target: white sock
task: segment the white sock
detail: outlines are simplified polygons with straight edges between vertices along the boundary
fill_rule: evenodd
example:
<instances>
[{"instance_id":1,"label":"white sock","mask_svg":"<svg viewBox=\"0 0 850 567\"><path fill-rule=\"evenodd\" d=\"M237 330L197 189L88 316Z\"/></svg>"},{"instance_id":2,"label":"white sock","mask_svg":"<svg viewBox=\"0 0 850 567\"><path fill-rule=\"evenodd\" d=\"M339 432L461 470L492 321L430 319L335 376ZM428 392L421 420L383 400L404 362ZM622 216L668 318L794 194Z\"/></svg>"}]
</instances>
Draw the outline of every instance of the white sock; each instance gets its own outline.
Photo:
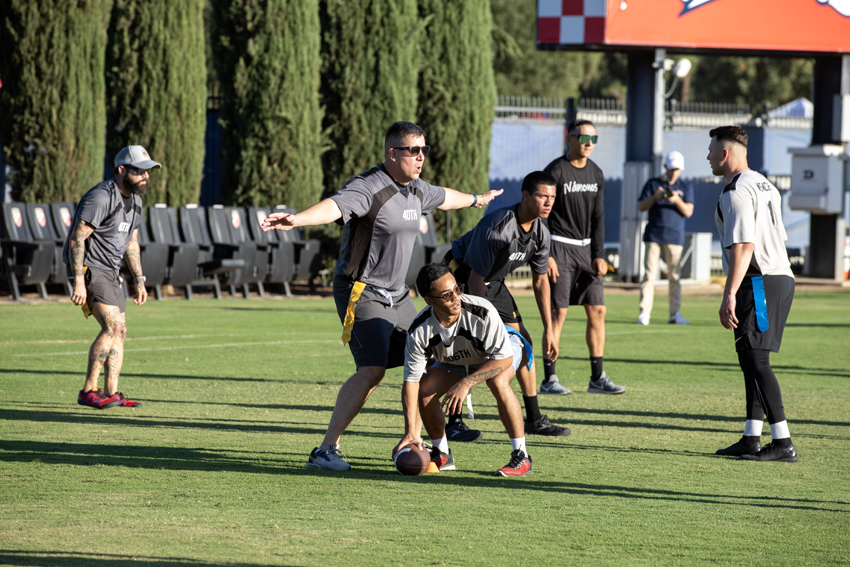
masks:
<instances>
[{"instance_id":1,"label":"white sock","mask_svg":"<svg viewBox=\"0 0 850 567\"><path fill-rule=\"evenodd\" d=\"M526 456L528 455L526 447L526 437L525 436L518 438L512 438L510 439L513 451L520 449Z\"/></svg>"},{"instance_id":2,"label":"white sock","mask_svg":"<svg viewBox=\"0 0 850 567\"><path fill-rule=\"evenodd\" d=\"M747 419L745 425L743 436L760 436L762 431L763 421L759 420L753 420Z\"/></svg>"},{"instance_id":3,"label":"white sock","mask_svg":"<svg viewBox=\"0 0 850 567\"><path fill-rule=\"evenodd\" d=\"M432 439L432 443L434 447L438 448L442 453L448 454L449 450L448 446L447 437L443 436L442 438L438 439Z\"/></svg>"},{"instance_id":4,"label":"white sock","mask_svg":"<svg viewBox=\"0 0 850 567\"><path fill-rule=\"evenodd\" d=\"M786 421L783 421L772 424L769 425L772 439L783 439L790 438L790 432Z\"/></svg>"}]
</instances>

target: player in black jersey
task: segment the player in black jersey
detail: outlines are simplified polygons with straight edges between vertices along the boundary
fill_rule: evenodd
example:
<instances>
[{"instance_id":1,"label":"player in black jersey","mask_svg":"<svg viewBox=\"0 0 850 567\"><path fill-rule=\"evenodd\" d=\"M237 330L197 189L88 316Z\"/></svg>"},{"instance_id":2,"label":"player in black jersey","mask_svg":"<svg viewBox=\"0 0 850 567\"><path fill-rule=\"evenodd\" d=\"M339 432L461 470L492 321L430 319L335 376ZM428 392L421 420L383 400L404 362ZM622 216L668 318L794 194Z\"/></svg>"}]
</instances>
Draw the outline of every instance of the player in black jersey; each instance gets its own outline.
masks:
<instances>
[{"instance_id":1,"label":"player in black jersey","mask_svg":"<svg viewBox=\"0 0 850 567\"><path fill-rule=\"evenodd\" d=\"M603 370L606 308L604 304L602 277L607 271L607 263L604 257L604 211L603 198L604 178L601 169L589 159L598 139L594 125L589 120L578 120L568 125L569 153L553 161L544 169L558 181L558 191L554 206L548 220L552 239L548 274L551 282L552 310L556 352L559 346L560 333L570 305L583 305L587 315L587 337L592 373L587 391L591 393L618 394L625 392L625 387L615 385ZM566 390L558 381L555 369L556 358L549 358L544 354L544 381L541 385L541 393L562 394Z\"/></svg>"},{"instance_id":2,"label":"player in black jersey","mask_svg":"<svg viewBox=\"0 0 850 567\"><path fill-rule=\"evenodd\" d=\"M542 171L535 171L525 177L522 184L522 201L514 206L489 213L471 230L453 243L452 250L447 257L458 281L466 286L470 294L486 298L496 307L502 322L520 333L527 342L532 342L513 297L505 284L505 277L525 263L532 267L534 293L544 326L543 352L546 358L557 359L557 347L552 325L548 273L550 235L546 222L555 199L556 183L552 176ZM546 416L541 414L537 399L537 384L534 364L532 360L528 365L518 368L517 376L521 386L526 412L524 427L527 434L565 436L570 434L570 429L551 424ZM449 416L448 436L455 441L468 441L480 438L480 433L465 426L459 412Z\"/></svg>"}]
</instances>

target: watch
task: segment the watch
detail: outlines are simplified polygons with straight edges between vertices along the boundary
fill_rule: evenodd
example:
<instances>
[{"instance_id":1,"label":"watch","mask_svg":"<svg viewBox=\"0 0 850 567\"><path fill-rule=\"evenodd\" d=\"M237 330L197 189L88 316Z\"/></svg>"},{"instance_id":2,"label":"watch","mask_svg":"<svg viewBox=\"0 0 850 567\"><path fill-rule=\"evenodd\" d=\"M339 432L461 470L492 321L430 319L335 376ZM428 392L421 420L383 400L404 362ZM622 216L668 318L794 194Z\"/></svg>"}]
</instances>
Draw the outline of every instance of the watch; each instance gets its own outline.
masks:
<instances>
[{"instance_id":1,"label":"watch","mask_svg":"<svg viewBox=\"0 0 850 567\"><path fill-rule=\"evenodd\" d=\"M136 283L140 282L144 282L146 281L146 277L145 276L142 276L134 278L134 280Z\"/></svg>"}]
</instances>

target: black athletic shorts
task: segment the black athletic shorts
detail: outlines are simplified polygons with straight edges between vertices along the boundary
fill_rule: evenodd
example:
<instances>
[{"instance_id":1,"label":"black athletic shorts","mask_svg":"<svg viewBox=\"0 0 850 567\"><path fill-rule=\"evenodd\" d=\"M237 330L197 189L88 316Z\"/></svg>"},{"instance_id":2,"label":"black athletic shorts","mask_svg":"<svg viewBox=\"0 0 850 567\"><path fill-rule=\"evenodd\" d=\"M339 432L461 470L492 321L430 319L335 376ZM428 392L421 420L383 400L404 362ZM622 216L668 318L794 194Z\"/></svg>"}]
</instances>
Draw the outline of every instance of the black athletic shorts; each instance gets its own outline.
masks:
<instances>
[{"instance_id":1,"label":"black athletic shorts","mask_svg":"<svg viewBox=\"0 0 850 567\"><path fill-rule=\"evenodd\" d=\"M559 275L556 282L550 282L551 298L552 309L560 309L567 308L571 305L604 305L603 286L602 276L597 275L592 263L590 246L579 246L551 240L550 257L554 258L559 270Z\"/></svg>"},{"instance_id":2,"label":"black athletic shorts","mask_svg":"<svg viewBox=\"0 0 850 567\"><path fill-rule=\"evenodd\" d=\"M507 287L504 280L499 280L485 285L485 298L495 306L503 323L522 323L522 318L514 299ZM466 292L470 291L468 285L466 285Z\"/></svg>"},{"instance_id":3,"label":"black athletic shorts","mask_svg":"<svg viewBox=\"0 0 850 567\"><path fill-rule=\"evenodd\" d=\"M394 299L391 306L389 299L365 286L354 308L355 318L348 344L357 368L364 366L373 366L385 368L396 368L404 365L406 341L409 328L418 312L408 292ZM347 309L354 282L336 275L333 284L334 298L340 320L344 323Z\"/></svg>"},{"instance_id":4,"label":"black athletic shorts","mask_svg":"<svg viewBox=\"0 0 850 567\"><path fill-rule=\"evenodd\" d=\"M738 320L738 327L734 330L736 351L751 349L779 352L784 329L792 304L795 287L795 279L788 276L768 276L752 277L746 276L736 294L736 305L735 314Z\"/></svg>"},{"instance_id":5,"label":"black athletic shorts","mask_svg":"<svg viewBox=\"0 0 850 567\"><path fill-rule=\"evenodd\" d=\"M124 292L122 285L123 281L118 272L97 268L87 267L84 276L87 295L86 302L90 311L95 302L110 306L117 306L122 314L126 312L126 304ZM71 287L75 287L75 278L69 265L66 270Z\"/></svg>"}]
</instances>

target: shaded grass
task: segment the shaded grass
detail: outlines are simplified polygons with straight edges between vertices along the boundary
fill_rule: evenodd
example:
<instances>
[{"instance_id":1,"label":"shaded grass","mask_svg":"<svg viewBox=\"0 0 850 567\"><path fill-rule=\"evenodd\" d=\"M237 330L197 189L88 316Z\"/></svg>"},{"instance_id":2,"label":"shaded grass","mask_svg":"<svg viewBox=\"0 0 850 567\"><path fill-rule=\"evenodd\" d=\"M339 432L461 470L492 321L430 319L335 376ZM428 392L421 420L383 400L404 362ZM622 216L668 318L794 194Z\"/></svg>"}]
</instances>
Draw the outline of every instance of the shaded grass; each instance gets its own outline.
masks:
<instances>
[{"instance_id":1,"label":"shaded grass","mask_svg":"<svg viewBox=\"0 0 850 567\"><path fill-rule=\"evenodd\" d=\"M120 389L145 407L98 411L75 404L95 326L70 305L0 306L0 564L17 565L332 565L490 565L494 564L659 565L725 564L842 565L848 558L850 408L850 296L843 293L797 293L781 353L773 357L800 463L749 463L712 455L741 436L744 388L729 333L717 323L718 298L685 298L684 314L693 322L687 329L660 324L636 326L637 296L609 296L605 367L616 383L629 387L622 397L584 394L589 373L582 310L572 310L564 327L558 374L575 395L540 397L541 408L553 422L573 428L570 438L529 438L535 474L525 479L498 479L492 473L507 462L510 450L491 396L484 387L473 390L477 418L469 423L485 432L482 442L451 445L460 470L426 477L404 478L395 473L388 455L403 431L400 404L401 369L390 370L342 440L354 470L341 476L305 470L306 453L320 442L341 383L355 370L349 354L338 342L339 323L331 300L154 302L128 310L129 335ZM534 338L542 333L532 297L516 299Z\"/></svg>"}]
</instances>

